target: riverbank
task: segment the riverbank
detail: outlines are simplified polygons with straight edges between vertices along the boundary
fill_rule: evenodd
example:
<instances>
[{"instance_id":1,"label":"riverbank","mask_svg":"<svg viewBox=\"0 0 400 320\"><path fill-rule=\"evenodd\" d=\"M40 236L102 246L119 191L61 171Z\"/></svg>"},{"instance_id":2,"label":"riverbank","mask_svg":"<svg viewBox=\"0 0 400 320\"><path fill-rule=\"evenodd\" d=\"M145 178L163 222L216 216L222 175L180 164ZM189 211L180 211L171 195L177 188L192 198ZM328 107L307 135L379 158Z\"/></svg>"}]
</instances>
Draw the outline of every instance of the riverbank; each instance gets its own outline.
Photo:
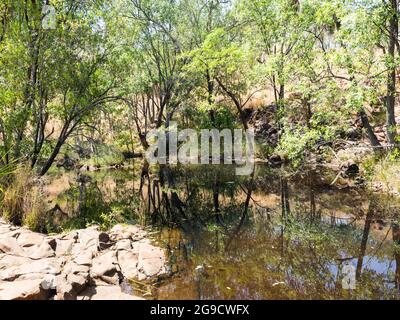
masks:
<instances>
[{"instance_id":1,"label":"riverbank","mask_svg":"<svg viewBox=\"0 0 400 320\"><path fill-rule=\"evenodd\" d=\"M147 232L139 227L132 225L116 225L108 232L102 232L95 226L58 235L50 236L33 232L27 229L13 226L0 218L0 300L41 300L45 299L64 300L108 300L112 299L125 300L131 300L144 299L140 293L134 291L129 284L130 280L150 281L167 274L166 258L162 249L152 245Z\"/></svg>"}]
</instances>

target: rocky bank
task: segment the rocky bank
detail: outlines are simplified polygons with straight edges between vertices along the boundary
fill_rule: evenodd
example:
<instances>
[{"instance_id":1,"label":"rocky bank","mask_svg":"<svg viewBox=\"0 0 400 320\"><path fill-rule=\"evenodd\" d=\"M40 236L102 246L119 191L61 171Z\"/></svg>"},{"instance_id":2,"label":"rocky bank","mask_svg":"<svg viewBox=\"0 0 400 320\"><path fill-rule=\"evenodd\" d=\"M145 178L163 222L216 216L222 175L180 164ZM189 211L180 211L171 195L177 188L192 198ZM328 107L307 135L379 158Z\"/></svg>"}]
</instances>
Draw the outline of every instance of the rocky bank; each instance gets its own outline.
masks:
<instances>
[{"instance_id":1,"label":"rocky bank","mask_svg":"<svg viewBox=\"0 0 400 320\"><path fill-rule=\"evenodd\" d=\"M35 300L44 299L67 300L122 300L144 299L138 295L134 295L131 288L128 284L130 279L145 280L155 279L167 273L166 260L163 250L153 245L148 237L148 233L139 227L132 225L117 225L108 232L102 232L95 226L61 235L49 236L33 232L25 228L12 226L0 218L0 300Z\"/></svg>"}]
</instances>

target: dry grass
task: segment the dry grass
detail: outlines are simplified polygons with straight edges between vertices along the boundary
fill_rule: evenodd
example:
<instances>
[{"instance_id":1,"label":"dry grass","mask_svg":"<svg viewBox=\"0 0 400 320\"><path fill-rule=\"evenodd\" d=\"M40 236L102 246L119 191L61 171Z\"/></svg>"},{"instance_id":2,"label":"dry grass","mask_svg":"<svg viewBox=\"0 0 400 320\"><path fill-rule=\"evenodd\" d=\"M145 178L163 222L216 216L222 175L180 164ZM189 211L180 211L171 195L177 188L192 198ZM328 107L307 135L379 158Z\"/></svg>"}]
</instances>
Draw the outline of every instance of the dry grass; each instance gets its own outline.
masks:
<instances>
[{"instance_id":1,"label":"dry grass","mask_svg":"<svg viewBox=\"0 0 400 320\"><path fill-rule=\"evenodd\" d=\"M4 191L1 209L0 208L2 216L16 225L25 225L33 230L41 231L44 227L47 209L43 199L44 199L40 186L35 182L35 178L28 168L21 166L15 172L11 183Z\"/></svg>"}]
</instances>

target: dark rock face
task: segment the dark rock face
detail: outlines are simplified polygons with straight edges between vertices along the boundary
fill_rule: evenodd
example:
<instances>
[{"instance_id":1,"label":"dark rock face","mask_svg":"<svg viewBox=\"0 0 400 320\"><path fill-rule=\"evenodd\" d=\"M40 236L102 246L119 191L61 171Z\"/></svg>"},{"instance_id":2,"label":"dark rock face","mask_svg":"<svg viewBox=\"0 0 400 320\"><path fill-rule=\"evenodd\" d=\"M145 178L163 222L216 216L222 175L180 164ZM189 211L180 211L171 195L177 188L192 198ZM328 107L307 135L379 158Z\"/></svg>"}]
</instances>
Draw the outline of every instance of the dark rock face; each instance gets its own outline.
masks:
<instances>
[{"instance_id":1,"label":"dark rock face","mask_svg":"<svg viewBox=\"0 0 400 320\"><path fill-rule=\"evenodd\" d=\"M348 177L354 177L358 175L359 173L359 167L354 161L350 160L347 161L341 164L341 169L344 175Z\"/></svg>"},{"instance_id":2,"label":"dark rock face","mask_svg":"<svg viewBox=\"0 0 400 320\"><path fill-rule=\"evenodd\" d=\"M280 155L276 154L274 154L269 157L268 162L271 166L279 166L283 164L283 160Z\"/></svg>"},{"instance_id":3,"label":"dark rock face","mask_svg":"<svg viewBox=\"0 0 400 320\"><path fill-rule=\"evenodd\" d=\"M61 159L58 161L56 166L59 168L62 167L66 169L67 170L72 170L76 168L77 166L77 161L67 156L66 156L62 159Z\"/></svg>"},{"instance_id":4,"label":"dark rock face","mask_svg":"<svg viewBox=\"0 0 400 320\"><path fill-rule=\"evenodd\" d=\"M161 276L167 273L166 260L163 250L152 245L145 231L138 226L130 225L117 225L108 232L101 232L97 226L71 232L67 234L54 236L48 236L30 231L24 228L17 228L8 224L0 218L0 300L15 300L22 299L29 300L53 298L58 300L93 299L143 299L123 292L120 286L128 280L133 279L145 280Z\"/></svg>"},{"instance_id":5,"label":"dark rock face","mask_svg":"<svg viewBox=\"0 0 400 320\"><path fill-rule=\"evenodd\" d=\"M254 129L256 137L263 140L268 144L274 147L278 144L278 133L279 135L278 127L275 121L274 116L276 109L275 105L271 105L264 108L256 109L258 110L253 111L249 117L249 123Z\"/></svg>"}]
</instances>

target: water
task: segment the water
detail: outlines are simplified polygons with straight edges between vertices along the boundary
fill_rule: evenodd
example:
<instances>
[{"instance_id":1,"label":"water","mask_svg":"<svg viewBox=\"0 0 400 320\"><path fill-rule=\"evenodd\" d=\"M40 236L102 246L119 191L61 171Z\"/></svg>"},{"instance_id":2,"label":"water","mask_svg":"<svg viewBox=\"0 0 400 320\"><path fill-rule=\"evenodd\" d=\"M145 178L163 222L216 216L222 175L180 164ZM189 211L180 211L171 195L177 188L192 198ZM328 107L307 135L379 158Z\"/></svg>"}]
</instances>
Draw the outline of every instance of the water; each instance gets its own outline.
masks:
<instances>
[{"instance_id":1,"label":"water","mask_svg":"<svg viewBox=\"0 0 400 320\"><path fill-rule=\"evenodd\" d=\"M149 168L137 163L129 168L86 173L58 172L52 175L44 189L48 201L55 209L49 224L51 231L60 231L59 228L78 228L94 222L106 228L117 222L128 221L148 226L155 231L154 240L166 249L172 276L151 285L154 299L399 299L400 263L400 232L397 224L399 200L388 196L369 193L363 188L349 188L339 189L330 185L336 174L321 169L295 173L258 165L253 176L237 177L233 166L192 166ZM354 271L355 288L351 290L343 289L343 279L352 275L348 270Z\"/></svg>"}]
</instances>

